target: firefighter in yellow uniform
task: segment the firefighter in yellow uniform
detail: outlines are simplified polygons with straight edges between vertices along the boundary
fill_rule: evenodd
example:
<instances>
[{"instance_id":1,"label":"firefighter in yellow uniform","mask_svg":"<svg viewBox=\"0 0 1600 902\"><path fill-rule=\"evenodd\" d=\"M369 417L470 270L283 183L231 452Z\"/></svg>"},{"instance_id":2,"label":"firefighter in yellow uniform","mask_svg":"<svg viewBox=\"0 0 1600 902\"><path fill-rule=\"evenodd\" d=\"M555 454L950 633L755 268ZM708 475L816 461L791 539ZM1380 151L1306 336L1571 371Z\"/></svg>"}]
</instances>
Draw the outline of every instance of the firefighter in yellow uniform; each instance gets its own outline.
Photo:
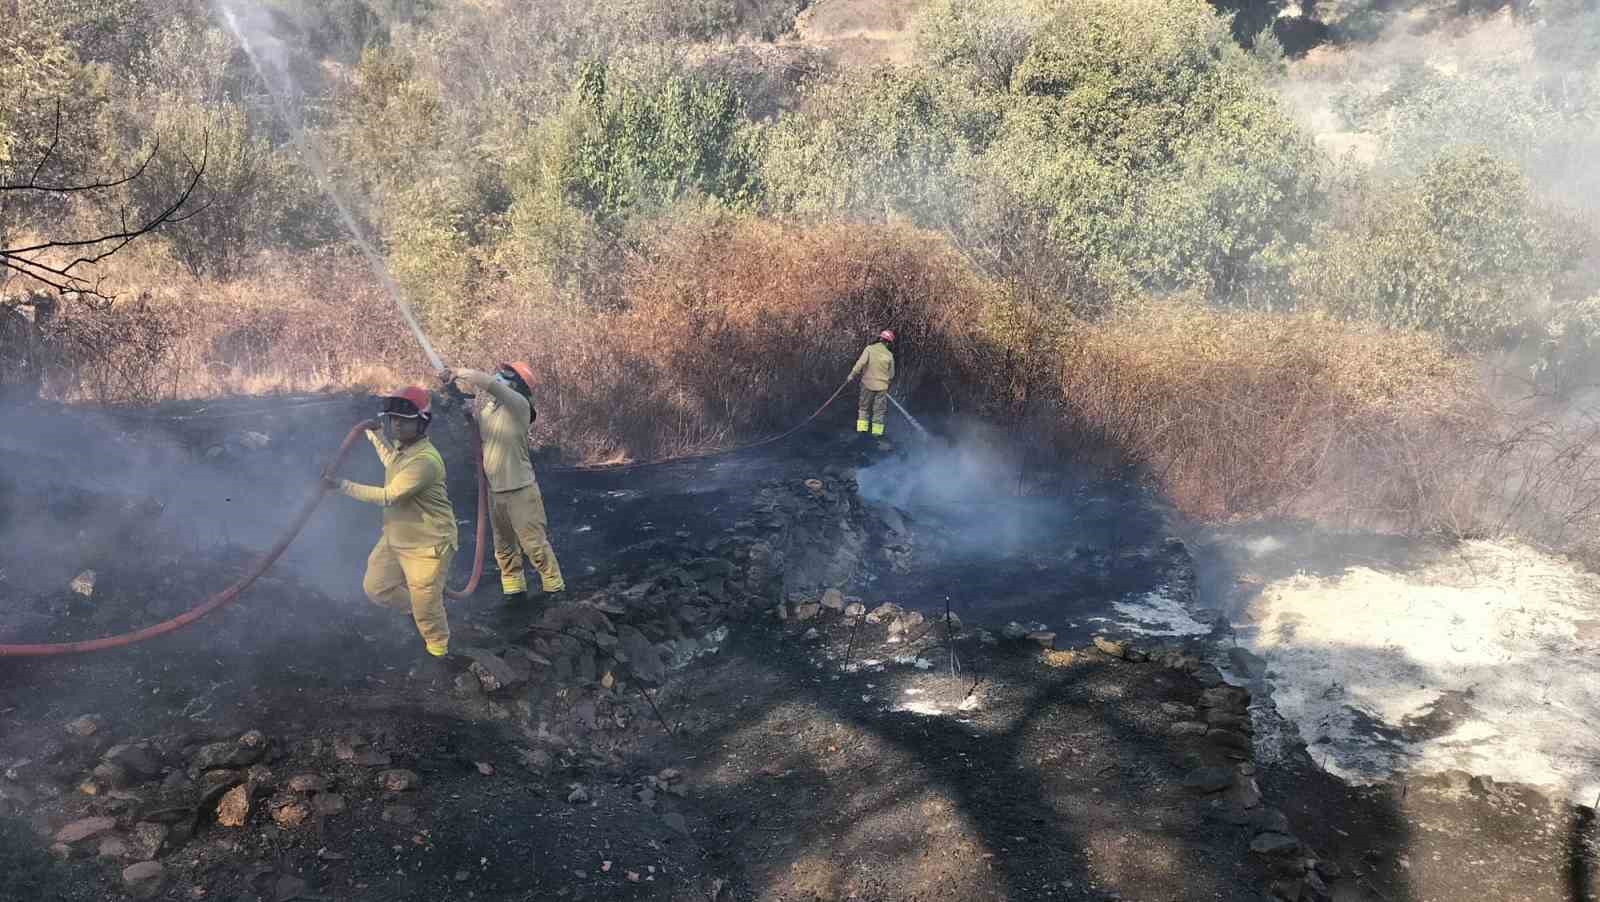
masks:
<instances>
[{"instance_id":1,"label":"firefighter in yellow uniform","mask_svg":"<svg viewBox=\"0 0 1600 902\"><path fill-rule=\"evenodd\" d=\"M555 552L549 542L546 509L529 457L528 431L537 414L531 400L532 373L526 362L501 363L493 375L471 369L445 370L439 374L446 383L461 382L477 389L481 399L477 417L482 443L483 465L490 489L490 510L496 556L505 602L513 605L527 600L524 554L538 573L543 593L559 593L566 588Z\"/></svg>"},{"instance_id":2,"label":"firefighter in yellow uniform","mask_svg":"<svg viewBox=\"0 0 1600 902\"><path fill-rule=\"evenodd\" d=\"M861 375L861 388L858 405L857 433L868 433L869 427L873 436L883 436L888 402L888 391L895 374L895 359L892 348L896 333L885 328L861 353L850 373L850 379Z\"/></svg>"},{"instance_id":3,"label":"firefighter in yellow uniform","mask_svg":"<svg viewBox=\"0 0 1600 902\"><path fill-rule=\"evenodd\" d=\"M425 434L431 419L430 396L424 388L412 386L384 398L381 418L366 423L366 433L385 469L383 486L365 485L324 475L330 487L353 499L383 507L383 531L370 555L362 585L366 595L376 605L410 612L430 656L443 659L449 652L450 630L442 596L458 542L456 518L446 490L446 469L440 454Z\"/></svg>"}]
</instances>

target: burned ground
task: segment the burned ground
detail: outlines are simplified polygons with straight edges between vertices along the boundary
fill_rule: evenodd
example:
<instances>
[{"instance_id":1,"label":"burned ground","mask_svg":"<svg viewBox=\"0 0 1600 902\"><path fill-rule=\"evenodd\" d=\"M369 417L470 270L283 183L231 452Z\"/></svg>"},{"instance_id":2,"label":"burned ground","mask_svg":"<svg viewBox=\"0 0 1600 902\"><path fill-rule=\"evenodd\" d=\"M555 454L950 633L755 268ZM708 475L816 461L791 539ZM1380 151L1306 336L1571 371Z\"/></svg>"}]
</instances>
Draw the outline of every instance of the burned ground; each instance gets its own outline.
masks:
<instances>
[{"instance_id":1,"label":"burned ground","mask_svg":"<svg viewBox=\"0 0 1600 902\"><path fill-rule=\"evenodd\" d=\"M1189 584L1187 555L1135 489L1105 483L1039 506L987 561L969 535L994 517L888 507L863 500L857 476L900 455L814 433L767 452L613 473L546 473L552 528L570 580L568 598L513 615L497 610L492 571L478 596L451 608L456 646L477 656L476 667L440 684L421 671L412 627L359 599L360 564L376 530L372 512L328 498L308 541L237 603L196 626L142 645L87 657L0 661L0 895L6 898L329 899L1262 899L1265 892L1395 899L1434 896L1407 883L1418 870L1459 873L1455 887L1503 887L1487 898L1576 899L1590 874L1580 813L1495 787L1357 791L1319 773L1304 751L1260 757L1265 736L1205 659L1226 660L1215 640L1086 644L1111 624L1115 599ZM81 639L168 617L236 576L300 487L361 406L351 401L219 427L214 420L52 420L60 453L9 449L0 642ZM59 468L98 441L134 463L87 484ZM451 471L459 511L470 512L470 474ZM89 567L97 573L88 595L67 585ZM447 429L438 438L453 461L462 451ZM259 516L227 517L240 498ZM372 462L357 459L350 470L372 479ZM942 621L944 595L962 623Z\"/></svg>"}]
</instances>

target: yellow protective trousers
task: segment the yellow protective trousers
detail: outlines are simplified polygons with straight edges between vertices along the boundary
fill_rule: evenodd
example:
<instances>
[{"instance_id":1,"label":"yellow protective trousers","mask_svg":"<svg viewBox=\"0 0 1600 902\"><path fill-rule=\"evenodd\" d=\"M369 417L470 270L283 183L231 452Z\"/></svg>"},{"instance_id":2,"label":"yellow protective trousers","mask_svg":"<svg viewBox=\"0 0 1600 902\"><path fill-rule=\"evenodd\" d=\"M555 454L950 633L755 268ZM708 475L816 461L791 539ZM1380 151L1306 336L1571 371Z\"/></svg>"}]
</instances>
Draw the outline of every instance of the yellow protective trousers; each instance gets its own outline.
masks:
<instances>
[{"instance_id":1,"label":"yellow protective trousers","mask_svg":"<svg viewBox=\"0 0 1600 902\"><path fill-rule=\"evenodd\" d=\"M863 387L860 393L858 405L857 433L866 433L870 427L873 435L884 435L888 398L887 391L877 391Z\"/></svg>"},{"instance_id":2,"label":"yellow protective trousers","mask_svg":"<svg viewBox=\"0 0 1600 902\"><path fill-rule=\"evenodd\" d=\"M564 591L565 584L555 553L549 542L546 513L539 487L536 483L505 492L491 492L490 507L496 561L499 567L503 593L514 594L525 591L524 553L540 576L543 591L549 593Z\"/></svg>"},{"instance_id":3,"label":"yellow protective trousers","mask_svg":"<svg viewBox=\"0 0 1600 902\"><path fill-rule=\"evenodd\" d=\"M429 653L437 657L448 653L450 632L442 596L456 549L450 543L433 547L395 548L385 538L381 538L369 556L362 587L370 601L377 605L399 610L409 610Z\"/></svg>"}]
</instances>

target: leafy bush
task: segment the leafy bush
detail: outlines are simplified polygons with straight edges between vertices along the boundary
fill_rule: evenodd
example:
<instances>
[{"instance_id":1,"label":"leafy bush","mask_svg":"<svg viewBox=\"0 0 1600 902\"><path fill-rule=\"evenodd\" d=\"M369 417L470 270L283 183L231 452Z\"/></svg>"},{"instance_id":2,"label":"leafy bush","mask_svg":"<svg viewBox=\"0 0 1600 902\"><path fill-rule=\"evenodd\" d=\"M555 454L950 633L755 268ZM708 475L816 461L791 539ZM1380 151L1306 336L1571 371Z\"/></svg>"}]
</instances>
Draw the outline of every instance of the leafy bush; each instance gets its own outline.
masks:
<instances>
[{"instance_id":1,"label":"leafy bush","mask_svg":"<svg viewBox=\"0 0 1600 902\"><path fill-rule=\"evenodd\" d=\"M1350 221L1321 228L1293 279L1302 303L1343 317L1372 319L1394 327L1435 331L1463 347L1485 348L1495 343L1528 314L1549 302L1552 282L1563 265L1553 237L1545 230L1526 180L1515 167L1480 153L1443 157L1410 184L1369 188L1351 208Z\"/></svg>"}]
</instances>

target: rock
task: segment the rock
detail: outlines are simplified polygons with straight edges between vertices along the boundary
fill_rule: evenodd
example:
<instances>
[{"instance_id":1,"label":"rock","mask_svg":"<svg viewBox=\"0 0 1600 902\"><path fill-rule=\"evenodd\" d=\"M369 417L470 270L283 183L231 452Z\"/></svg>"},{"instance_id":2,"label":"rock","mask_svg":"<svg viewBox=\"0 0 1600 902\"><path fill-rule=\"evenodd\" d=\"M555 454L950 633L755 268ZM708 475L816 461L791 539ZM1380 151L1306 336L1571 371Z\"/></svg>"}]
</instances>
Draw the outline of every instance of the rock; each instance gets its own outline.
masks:
<instances>
[{"instance_id":1,"label":"rock","mask_svg":"<svg viewBox=\"0 0 1600 902\"><path fill-rule=\"evenodd\" d=\"M1287 834L1291 833L1288 820L1282 811L1276 808L1262 807L1249 812L1249 824L1256 833L1274 833Z\"/></svg>"},{"instance_id":2,"label":"rock","mask_svg":"<svg viewBox=\"0 0 1600 902\"><path fill-rule=\"evenodd\" d=\"M65 726L67 732L81 738L88 738L97 733L100 727L99 718L85 715L70 722Z\"/></svg>"},{"instance_id":3,"label":"rock","mask_svg":"<svg viewBox=\"0 0 1600 902\"><path fill-rule=\"evenodd\" d=\"M828 589L822 596L820 603L823 608L836 611L842 611L845 606L842 593L837 589Z\"/></svg>"},{"instance_id":4,"label":"rock","mask_svg":"<svg viewBox=\"0 0 1600 902\"><path fill-rule=\"evenodd\" d=\"M1251 748L1251 740L1246 735L1227 730L1211 729L1206 735L1207 740L1218 747L1248 752Z\"/></svg>"},{"instance_id":5,"label":"rock","mask_svg":"<svg viewBox=\"0 0 1600 902\"><path fill-rule=\"evenodd\" d=\"M111 836L101 839L97 853L99 858L121 859L130 857L130 848L127 842L120 837Z\"/></svg>"},{"instance_id":6,"label":"rock","mask_svg":"<svg viewBox=\"0 0 1600 902\"><path fill-rule=\"evenodd\" d=\"M220 825L234 828L243 827L251 809L250 792L247 786L239 785L227 791L218 804L217 813L217 820Z\"/></svg>"},{"instance_id":7,"label":"rock","mask_svg":"<svg viewBox=\"0 0 1600 902\"><path fill-rule=\"evenodd\" d=\"M147 748L133 745L118 745L107 751L102 760L114 764L122 768L131 776L141 782L153 779L161 775L163 768L159 759Z\"/></svg>"},{"instance_id":8,"label":"rock","mask_svg":"<svg viewBox=\"0 0 1600 902\"><path fill-rule=\"evenodd\" d=\"M1175 702L1163 702L1160 707L1163 713L1181 720L1195 720L1198 716L1197 709L1193 706Z\"/></svg>"},{"instance_id":9,"label":"rock","mask_svg":"<svg viewBox=\"0 0 1600 902\"><path fill-rule=\"evenodd\" d=\"M342 813L348 808L343 796L336 793L323 793L316 795L314 802L317 813L324 816L330 816Z\"/></svg>"},{"instance_id":10,"label":"rock","mask_svg":"<svg viewBox=\"0 0 1600 902\"><path fill-rule=\"evenodd\" d=\"M789 617L788 607L786 603L781 602L772 609L773 615L780 621L787 621Z\"/></svg>"},{"instance_id":11,"label":"rock","mask_svg":"<svg viewBox=\"0 0 1600 902\"><path fill-rule=\"evenodd\" d=\"M137 895L144 896L152 895L158 891L165 876L164 866L157 861L144 861L129 866L122 871L122 879L124 884Z\"/></svg>"},{"instance_id":12,"label":"rock","mask_svg":"<svg viewBox=\"0 0 1600 902\"><path fill-rule=\"evenodd\" d=\"M802 638L807 641L813 641L820 638L820 632L814 627L808 629L805 634L803 634Z\"/></svg>"},{"instance_id":13,"label":"rock","mask_svg":"<svg viewBox=\"0 0 1600 902\"><path fill-rule=\"evenodd\" d=\"M1055 642L1057 634L1052 631L1031 631L1026 636L1027 640L1035 643L1045 650L1053 650L1055 646Z\"/></svg>"},{"instance_id":14,"label":"rock","mask_svg":"<svg viewBox=\"0 0 1600 902\"><path fill-rule=\"evenodd\" d=\"M1250 680L1257 680L1266 674L1266 660L1242 648L1234 647L1229 649L1228 656L1231 669Z\"/></svg>"},{"instance_id":15,"label":"rock","mask_svg":"<svg viewBox=\"0 0 1600 902\"><path fill-rule=\"evenodd\" d=\"M69 845L98 837L115 829L116 823L115 819L110 817L90 817L73 822L60 829L53 837L55 842Z\"/></svg>"},{"instance_id":16,"label":"rock","mask_svg":"<svg viewBox=\"0 0 1600 902\"><path fill-rule=\"evenodd\" d=\"M1231 769L1223 767L1200 767L1188 774L1184 779L1183 784L1186 789L1201 794L1208 794L1220 792L1231 786L1234 780L1234 774Z\"/></svg>"},{"instance_id":17,"label":"rock","mask_svg":"<svg viewBox=\"0 0 1600 902\"><path fill-rule=\"evenodd\" d=\"M590 797L586 788L580 784L572 784L570 793L567 798L568 804L583 804L590 801Z\"/></svg>"},{"instance_id":18,"label":"rock","mask_svg":"<svg viewBox=\"0 0 1600 902\"><path fill-rule=\"evenodd\" d=\"M1103 636L1095 636L1093 640L1095 647L1103 653L1109 656L1121 659L1126 659L1128 655L1128 644L1121 640L1113 640Z\"/></svg>"},{"instance_id":19,"label":"rock","mask_svg":"<svg viewBox=\"0 0 1600 902\"><path fill-rule=\"evenodd\" d=\"M102 784L115 788L123 789L133 785L136 781L126 769L112 762L102 762L94 768L92 774L95 780ZM93 783L89 783L79 788L87 795L97 795L99 787Z\"/></svg>"},{"instance_id":20,"label":"rock","mask_svg":"<svg viewBox=\"0 0 1600 902\"><path fill-rule=\"evenodd\" d=\"M883 603L866 615L866 622L874 624L878 624L895 617L902 611L898 606L891 603Z\"/></svg>"},{"instance_id":21,"label":"rock","mask_svg":"<svg viewBox=\"0 0 1600 902\"><path fill-rule=\"evenodd\" d=\"M376 781L379 787L390 792L402 792L416 789L420 782L417 774L409 770L401 769L392 769L381 772L377 776Z\"/></svg>"},{"instance_id":22,"label":"rock","mask_svg":"<svg viewBox=\"0 0 1600 902\"><path fill-rule=\"evenodd\" d=\"M292 828L300 826L306 822L313 814L313 809L307 802L297 796L277 796L269 804L272 819L278 826L286 828Z\"/></svg>"},{"instance_id":23,"label":"rock","mask_svg":"<svg viewBox=\"0 0 1600 902\"><path fill-rule=\"evenodd\" d=\"M690 832L685 818L682 814L674 812L664 815L662 819L665 824L672 830L682 836L689 836Z\"/></svg>"},{"instance_id":24,"label":"rock","mask_svg":"<svg viewBox=\"0 0 1600 902\"><path fill-rule=\"evenodd\" d=\"M1248 715L1233 713L1215 708L1208 708L1204 718L1207 723L1215 727L1240 732L1248 732L1251 728L1251 722Z\"/></svg>"},{"instance_id":25,"label":"rock","mask_svg":"<svg viewBox=\"0 0 1600 902\"><path fill-rule=\"evenodd\" d=\"M1204 736L1209 729L1205 724L1191 721L1181 721L1171 725L1170 730L1171 734L1178 737L1187 736Z\"/></svg>"},{"instance_id":26,"label":"rock","mask_svg":"<svg viewBox=\"0 0 1600 902\"><path fill-rule=\"evenodd\" d=\"M474 660L469 669L473 675L477 677L484 691L491 693L512 688L526 681L526 677L522 677L503 659L493 654L483 653L474 656Z\"/></svg>"},{"instance_id":27,"label":"rock","mask_svg":"<svg viewBox=\"0 0 1600 902\"><path fill-rule=\"evenodd\" d=\"M171 829L164 824L149 822L142 822L134 826L130 840L130 857L146 861L156 859L167 840Z\"/></svg>"},{"instance_id":28,"label":"rock","mask_svg":"<svg viewBox=\"0 0 1600 902\"><path fill-rule=\"evenodd\" d=\"M816 603L803 603L795 606L794 613L795 619L802 622L813 619L819 615L822 607Z\"/></svg>"},{"instance_id":29,"label":"rock","mask_svg":"<svg viewBox=\"0 0 1600 902\"><path fill-rule=\"evenodd\" d=\"M865 605L860 603L850 603L844 610L844 615L851 618L860 618L865 614L866 610Z\"/></svg>"},{"instance_id":30,"label":"rock","mask_svg":"<svg viewBox=\"0 0 1600 902\"><path fill-rule=\"evenodd\" d=\"M1201 707L1215 709L1237 714L1242 714L1247 711L1251 698L1249 691L1240 687L1223 685L1207 689L1203 692L1199 703Z\"/></svg>"},{"instance_id":31,"label":"rock","mask_svg":"<svg viewBox=\"0 0 1600 902\"><path fill-rule=\"evenodd\" d=\"M317 774L303 773L290 778L287 785L292 792L307 793L324 791L329 787L328 779Z\"/></svg>"},{"instance_id":32,"label":"rock","mask_svg":"<svg viewBox=\"0 0 1600 902\"><path fill-rule=\"evenodd\" d=\"M1262 801L1262 793L1253 777L1239 776L1225 794L1225 800L1241 809L1250 810L1259 807Z\"/></svg>"},{"instance_id":33,"label":"rock","mask_svg":"<svg viewBox=\"0 0 1600 902\"><path fill-rule=\"evenodd\" d=\"M258 793L272 788L277 780L270 769L262 765L256 765L249 768L245 778L252 791Z\"/></svg>"},{"instance_id":34,"label":"rock","mask_svg":"<svg viewBox=\"0 0 1600 902\"><path fill-rule=\"evenodd\" d=\"M252 730L241 735L237 741L237 746L240 751L240 758L247 758L251 760L241 760L240 766L251 765L265 755L268 749L268 739L260 730Z\"/></svg>"},{"instance_id":35,"label":"rock","mask_svg":"<svg viewBox=\"0 0 1600 902\"><path fill-rule=\"evenodd\" d=\"M391 805L385 807L382 813L382 819L387 822L403 825L414 824L418 815L413 807L401 805Z\"/></svg>"},{"instance_id":36,"label":"rock","mask_svg":"<svg viewBox=\"0 0 1600 902\"><path fill-rule=\"evenodd\" d=\"M1286 833L1261 833L1252 841L1250 849L1253 853L1270 858L1283 858L1291 856L1298 852L1300 848L1300 842L1293 836Z\"/></svg>"},{"instance_id":37,"label":"rock","mask_svg":"<svg viewBox=\"0 0 1600 902\"><path fill-rule=\"evenodd\" d=\"M87 597L92 597L95 590L97 578L96 571L89 569L81 572L69 582L69 587L72 592Z\"/></svg>"},{"instance_id":38,"label":"rock","mask_svg":"<svg viewBox=\"0 0 1600 902\"><path fill-rule=\"evenodd\" d=\"M1003 637L1009 640L1016 641L1023 639L1030 630L1016 621L1012 621L1002 628L1001 633Z\"/></svg>"}]
</instances>

